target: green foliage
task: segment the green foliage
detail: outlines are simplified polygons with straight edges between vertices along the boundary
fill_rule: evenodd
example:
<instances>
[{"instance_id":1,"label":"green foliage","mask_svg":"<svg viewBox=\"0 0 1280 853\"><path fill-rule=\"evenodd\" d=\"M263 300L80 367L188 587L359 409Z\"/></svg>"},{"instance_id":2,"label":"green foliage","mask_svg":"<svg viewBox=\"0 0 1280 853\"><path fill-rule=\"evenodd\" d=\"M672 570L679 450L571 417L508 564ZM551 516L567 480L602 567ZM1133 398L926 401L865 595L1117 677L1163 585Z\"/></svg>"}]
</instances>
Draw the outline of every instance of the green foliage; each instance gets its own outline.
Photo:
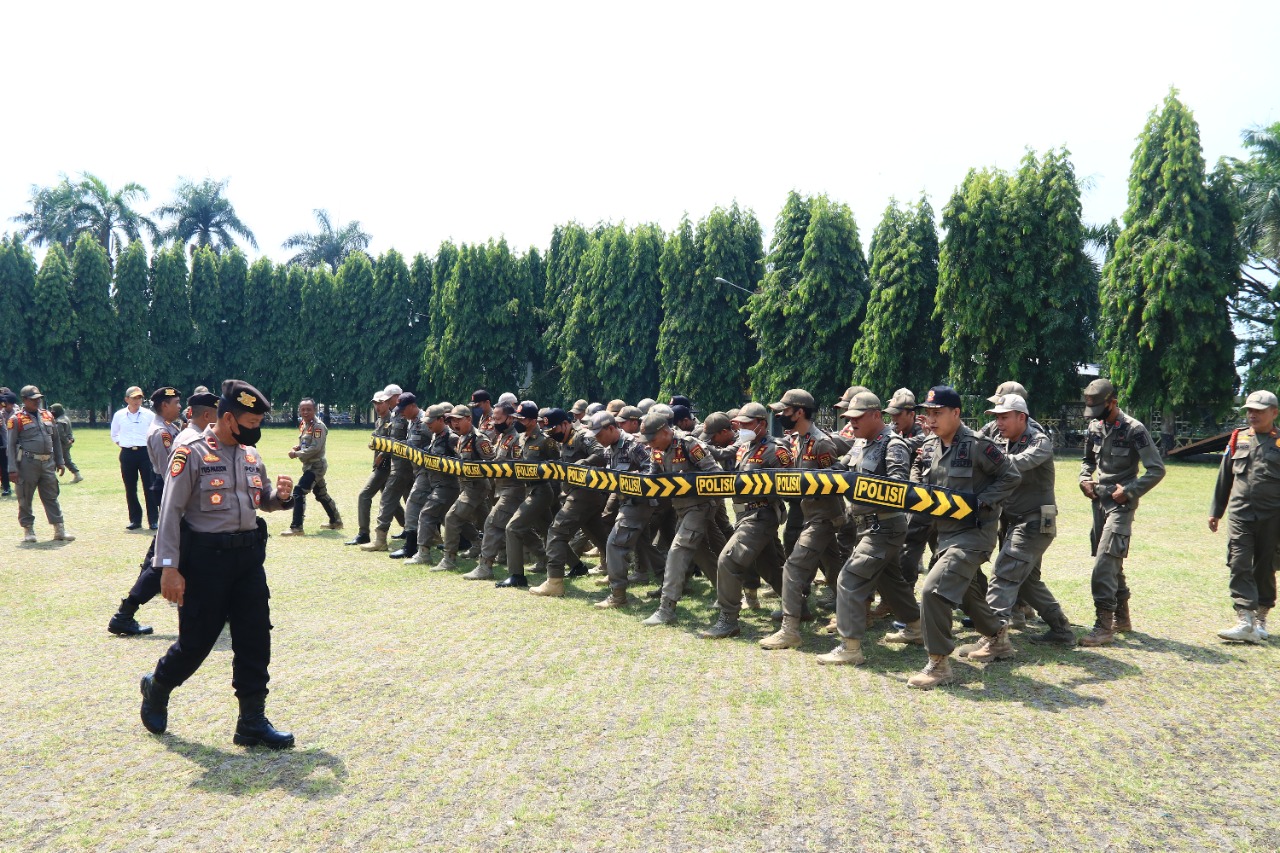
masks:
<instances>
[{"instance_id":1,"label":"green foliage","mask_svg":"<svg viewBox=\"0 0 1280 853\"><path fill-rule=\"evenodd\" d=\"M203 384L213 389L227 374L225 368L225 333L231 323L225 312L225 303L220 291L218 258L209 247L200 247L193 253L188 287L193 328L188 335L198 356L191 364L192 372L182 383ZM186 384L180 384L179 388L185 390Z\"/></svg>"},{"instance_id":2,"label":"green foliage","mask_svg":"<svg viewBox=\"0 0 1280 853\"><path fill-rule=\"evenodd\" d=\"M249 269L244 287L243 309L244 361L233 362L233 376L224 378L243 378L258 387L274 401L280 393L281 384L280 377L288 372L289 366L281 362L283 356L291 351L292 331L288 322L297 305L277 302L278 292L277 279L284 279L284 274L267 258L258 258Z\"/></svg>"},{"instance_id":3,"label":"green foliage","mask_svg":"<svg viewBox=\"0 0 1280 853\"><path fill-rule=\"evenodd\" d=\"M348 256L357 252L364 253L371 240L370 235L363 231L358 220L339 226L332 221L327 210L315 209L314 214L320 229L317 233L302 232L285 239L281 248L300 250L286 262L311 268L324 264L336 272Z\"/></svg>"},{"instance_id":4,"label":"green foliage","mask_svg":"<svg viewBox=\"0 0 1280 853\"><path fill-rule=\"evenodd\" d=\"M27 334L21 335L36 356L29 365L29 375L24 378L24 384L38 384L43 391L56 397L75 393L78 382L76 367L76 322L71 300L72 277L66 254L60 244L53 244L47 253L35 280L33 313L30 318L32 322Z\"/></svg>"},{"instance_id":5,"label":"green foliage","mask_svg":"<svg viewBox=\"0 0 1280 853\"><path fill-rule=\"evenodd\" d=\"M1091 352L1095 307L1091 266L1083 250L1086 233L1080 218L1079 188L1066 152L1049 151L1042 161L1029 151L1014 177L997 170L971 171L944 210L942 226L947 233L941 247L935 317L942 321L942 351L950 360L949 380L964 392L986 396L1002 382L1015 379L1027 387L1033 411L1074 398L1078 392L1077 367Z\"/></svg>"},{"instance_id":6,"label":"green foliage","mask_svg":"<svg viewBox=\"0 0 1280 853\"><path fill-rule=\"evenodd\" d=\"M660 262L665 242L663 232L656 224L638 226L631 234L627 272L628 278L628 301L624 304L622 316L626 319L626 337L620 344L629 355L622 365L616 378L610 378L610 396L616 395L632 403L652 394L659 385L658 365L656 357L660 324L663 314Z\"/></svg>"},{"instance_id":7,"label":"green foliage","mask_svg":"<svg viewBox=\"0 0 1280 853\"><path fill-rule=\"evenodd\" d=\"M221 312L226 323L221 326L222 349L222 362L219 375L223 378L240 378L246 375L249 366L251 349L258 344L254 326L261 321L261 316L247 313L246 294L248 266L245 256L238 248L219 256L218 271L218 286L222 303Z\"/></svg>"},{"instance_id":8,"label":"green foliage","mask_svg":"<svg viewBox=\"0 0 1280 853\"><path fill-rule=\"evenodd\" d=\"M347 359L342 352L335 357L329 352L337 343L339 327L339 301L337 297L335 277L328 267L323 265L307 271L295 265L290 265L289 274L292 279L296 268L305 278L301 290L301 307L298 319L298 334L290 342L300 362L295 369L296 385L287 392L289 401L295 403L304 396L311 396L321 400L330 400L340 393L340 387L348 384L345 374L340 374Z\"/></svg>"},{"instance_id":9,"label":"green foliage","mask_svg":"<svg viewBox=\"0 0 1280 853\"><path fill-rule=\"evenodd\" d=\"M1238 287L1238 258L1234 241L1224 238L1236 215L1227 202L1223 180L1207 182L1197 126L1189 110L1170 91L1160 111L1152 111L1134 154L1124 229L1104 270L1101 304L1101 348L1109 364L1111 376L1127 405L1136 409L1152 408L1162 412L1189 406L1224 407L1230 403L1237 384L1233 352L1235 340L1226 306Z\"/></svg>"},{"instance_id":10,"label":"green foliage","mask_svg":"<svg viewBox=\"0 0 1280 853\"><path fill-rule=\"evenodd\" d=\"M580 271L584 257L591 244L591 235L577 222L554 228L545 262L545 288L542 301L541 319L544 356L549 369L557 378L556 388L560 397L575 399L577 393L563 377L566 369L580 372L578 365L590 345L581 335L578 327L571 329L569 323L576 295L580 289Z\"/></svg>"},{"instance_id":11,"label":"green foliage","mask_svg":"<svg viewBox=\"0 0 1280 853\"><path fill-rule=\"evenodd\" d=\"M73 251L75 242L83 228L79 210L80 190L63 174L58 183L50 187L32 186L30 200L31 210L13 217L13 221L19 224L18 236L36 246L60 245L68 255Z\"/></svg>"},{"instance_id":12,"label":"green foliage","mask_svg":"<svg viewBox=\"0 0 1280 853\"><path fill-rule=\"evenodd\" d=\"M80 231L92 234L109 256L120 251L121 246L140 239L143 230L154 237L158 231L153 221L132 208L134 198L148 199L147 189L135 182L130 182L113 191L98 177L89 173L84 173L77 187L79 198L75 211Z\"/></svg>"},{"instance_id":13,"label":"green foliage","mask_svg":"<svg viewBox=\"0 0 1280 853\"><path fill-rule=\"evenodd\" d=\"M188 281L185 252L180 244L158 252L152 259L150 280L152 298L149 316L149 325L155 361L150 375L143 374L134 379L126 378L127 384L139 384L149 389L161 384L172 384L181 388L188 386L193 373L192 357L193 329L187 285Z\"/></svg>"},{"instance_id":14,"label":"green foliage","mask_svg":"<svg viewBox=\"0 0 1280 853\"><path fill-rule=\"evenodd\" d=\"M116 398L111 386L121 366L117 318L111 300L111 272L106 251L92 235L85 233L78 240L72 262L72 308L75 314L78 339L76 344L77 370L76 381L63 395L67 400L94 408L106 407Z\"/></svg>"},{"instance_id":15,"label":"green foliage","mask_svg":"<svg viewBox=\"0 0 1280 853\"><path fill-rule=\"evenodd\" d=\"M344 333L344 330L373 330L386 325L403 323L403 315L390 315L382 309L381 294L376 291L374 266L365 252L355 252L347 255L338 270L334 285L334 312L328 319L329 337L313 337L310 345L324 350L325 354L320 360L328 363L331 372L335 374L332 395L325 398L329 402L345 405L367 402L370 393L367 389L375 382L367 342L374 335ZM407 287L408 271L400 254L395 252L389 263L394 269L393 277L399 279L401 288ZM407 345L385 351L391 356L402 351L407 356L415 349Z\"/></svg>"},{"instance_id":16,"label":"green foliage","mask_svg":"<svg viewBox=\"0 0 1280 853\"><path fill-rule=\"evenodd\" d=\"M420 355L429 331L429 318L416 312L428 309L431 290L431 261L420 253L409 268L401 254L392 249L379 258L374 270L374 302L378 307L370 322L371 334L363 337L358 343L363 357L359 375L359 392L365 400L374 391L395 380L407 389L420 387Z\"/></svg>"},{"instance_id":17,"label":"green foliage","mask_svg":"<svg viewBox=\"0 0 1280 853\"><path fill-rule=\"evenodd\" d=\"M140 241L133 241L122 252L117 261L113 299L119 333L116 342L112 401L121 399L125 386L145 381L152 375L156 356L149 333L150 326L149 305L151 297L146 250Z\"/></svg>"},{"instance_id":18,"label":"green foliage","mask_svg":"<svg viewBox=\"0 0 1280 853\"><path fill-rule=\"evenodd\" d=\"M19 333L14 319L34 316L34 296L37 268L32 254L19 236L0 237L0 317L10 318L8 332L0 335L0 383L17 390L24 383L22 379L32 367L35 354L31 350L27 336Z\"/></svg>"},{"instance_id":19,"label":"green foliage","mask_svg":"<svg viewBox=\"0 0 1280 853\"><path fill-rule=\"evenodd\" d=\"M894 389L907 386L923 399L924 390L943 381L945 366L939 346L941 339L941 323L934 315L937 294L939 246L932 208L923 196L915 207L902 208L892 200L873 235L870 250L870 292L865 320L858 330L852 351L853 383L871 388L886 404Z\"/></svg>"},{"instance_id":20,"label":"green foliage","mask_svg":"<svg viewBox=\"0 0 1280 853\"><path fill-rule=\"evenodd\" d=\"M1280 121L1266 128L1254 128L1244 133L1244 144L1249 153L1248 160L1233 162L1231 170L1235 182L1240 214L1239 237L1247 257L1241 268L1241 286L1232 306L1232 316L1243 329L1243 352L1239 363L1249 367L1245 390L1280 388L1280 347L1275 346L1280 334L1280 227Z\"/></svg>"},{"instance_id":21,"label":"green foliage","mask_svg":"<svg viewBox=\"0 0 1280 853\"><path fill-rule=\"evenodd\" d=\"M194 241L197 246L209 246L219 253L236 247L235 236L239 236L256 249L258 245L252 232L238 217L231 202L223 194L228 184L228 179L217 181L207 178L198 183L183 179L180 183L173 201L156 209L155 214L158 218L172 220L171 224L161 231L158 238L165 241L172 241L184 246Z\"/></svg>"},{"instance_id":22,"label":"green foliage","mask_svg":"<svg viewBox=\"0 0 1280 853\"><path fill-rule=\"evenodd\" d=\"M735 407L742 401L746 384L746 368L754 354L743 317L746 293L714 282L717 276L736 282L759 280L763 252L761 231L755 217L734 204L730 209L716 208L692 232L686 218L667 242L660 265L665 313L660 327L658 344L662 395L685 394L706 411Z\"/></svg>"},{"instance_id":23,"label":"green foliage","mask_svg":"<svg viewBox=\"0 0 1280 853\"><path fill-rule=\"evenodd\" d=\"M459 248L447 241L441 245L431 270L432 286L428 321L429 335L423 347L421 362L422 391L440 398L446 385L444 378L449 367L449 360L443 345L445 332L450 320L446 313L446 303L450 293L449 285L460 255ZM406 384L408 376L399 377L389 373L389 382L396 382L407 390L412 387Z\"/></svg>"}]
</instances>

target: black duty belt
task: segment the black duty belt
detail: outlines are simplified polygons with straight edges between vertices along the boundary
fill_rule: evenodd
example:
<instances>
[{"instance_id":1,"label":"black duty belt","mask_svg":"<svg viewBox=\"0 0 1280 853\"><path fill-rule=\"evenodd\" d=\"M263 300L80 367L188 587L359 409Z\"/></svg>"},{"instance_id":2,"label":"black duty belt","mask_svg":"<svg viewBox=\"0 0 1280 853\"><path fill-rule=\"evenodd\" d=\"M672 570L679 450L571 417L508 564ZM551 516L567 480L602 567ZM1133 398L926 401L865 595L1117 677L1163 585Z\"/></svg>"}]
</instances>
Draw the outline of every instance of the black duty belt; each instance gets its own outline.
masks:
<instances>
[{"instance_id":1,"label":"black duty belt","mask_svg":"<svg viewBox=\"0 0 1280 853\"><path fill-rule=\"evenodd\" d=\"M884 512L880 513L866 513L854 514L851 517L855 524L859 526L869 526L895 519L902 515L902 512Z\"/></svg>"},{"instance_id":2,"label":"black duty belt","mask_svg":"<svg viewBox=\"0 0 1280 853\"><path fill-rule=\"evenodd\" d=\"M464 462L456 458L435 456L401 442L374 436L374 448L430 469L470 479L512 479L528 481L560 481L576 486L642 498L697 497L763 497L786 498L841 495L853 502L959 520L971 517L978 502L975 495L946 488L848 471L781 469L759 469L748 472L637 474L554 462Z\"/></svg>"},{"instance_id":3,"label":"black duty belt","mask_svg":"<svg viewBox=\"0 0 1280 853\"><path fill-rule=\"evenodd\" d=\"M1007 524L1014 525L1033 520L1038 520L1042 515L1041 510L1037 509L1017 516L1005 514L1002 519Z\"/></svg>"},{"instance_id":4,"label":"black duty belt","mask_svg":"<svg viewBox=\"0 0 1280 853\"><path fill-rule=\"evenodd\" d=\"M258 527L252 530L229 533L212 533L198 532L186 527L183 532L184 536L191 545L203 548L217 550L236 550L250 548L264 544L267 540L266 523L260 523Z\"/></svg>"}]
</instances>

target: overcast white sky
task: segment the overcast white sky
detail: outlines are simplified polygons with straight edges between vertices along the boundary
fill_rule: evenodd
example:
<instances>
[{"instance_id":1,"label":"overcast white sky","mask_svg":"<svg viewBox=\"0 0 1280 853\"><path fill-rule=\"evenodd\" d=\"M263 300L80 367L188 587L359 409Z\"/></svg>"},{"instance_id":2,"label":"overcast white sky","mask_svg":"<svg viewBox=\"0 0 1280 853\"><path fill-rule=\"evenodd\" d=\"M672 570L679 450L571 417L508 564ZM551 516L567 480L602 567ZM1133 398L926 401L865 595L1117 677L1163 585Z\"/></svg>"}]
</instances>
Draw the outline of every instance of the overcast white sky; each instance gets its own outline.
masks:
<instances>
[{"instance_id":1,"label":"overcast white sky","mask_svg":"<svg viewBox=\"0 0 1280 853\"><path fill-rule=\"evenodd\" d=\"M1122 216L1133 141L1172 84L1197 116L1207 159L1240 154L1240 131L1280 120L1280 66L1273 59L1280 21L1278 2L1150 3L664 3L259 3L20 3L6 8L0 75L6 90L6 122L0 141L0 232L26 206L32 184L53 184L61 173L94 172L114 187L132 179L152 191L148 209L169 199L179 177L230 179L228 195L266 254L283 261L282 239L315 226L311 209L325 207L342 222L357 218L373 237L372 251L434 252L442 240L479 241L504 235L514 247L547 246L552 226L570 220L654 221L666 228L735 201L754 210L768 233L789 189L829 195L853 207L865 245L891 196L908 201L927 191L938 213L970 167L1015 168L1026 147L1068 146L1079 175L1091 181L1083 202L1087 222Z\"/></svg>"}]
</instances>

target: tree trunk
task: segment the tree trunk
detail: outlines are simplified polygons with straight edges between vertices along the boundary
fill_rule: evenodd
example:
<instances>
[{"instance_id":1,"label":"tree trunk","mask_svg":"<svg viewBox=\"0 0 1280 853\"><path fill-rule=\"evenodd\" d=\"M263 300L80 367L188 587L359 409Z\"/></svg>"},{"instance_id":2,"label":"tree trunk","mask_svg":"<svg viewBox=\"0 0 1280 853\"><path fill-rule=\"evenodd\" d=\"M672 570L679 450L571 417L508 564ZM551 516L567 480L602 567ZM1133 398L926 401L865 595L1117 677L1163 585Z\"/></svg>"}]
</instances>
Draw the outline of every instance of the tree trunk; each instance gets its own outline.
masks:
<instances>
[{"instance_id":1,"label":"tree trunk","mask_svg":"<svg viewBox=\"0 0 1280 853\"><path fill-rule=\"evenodd\" d=\"M1161 444L1162 456L1167 457L1168 454L1176 448L1176 412L1171 408L1166 408L1162 415L1161 436Z\"/></svg>"}]
</instances>

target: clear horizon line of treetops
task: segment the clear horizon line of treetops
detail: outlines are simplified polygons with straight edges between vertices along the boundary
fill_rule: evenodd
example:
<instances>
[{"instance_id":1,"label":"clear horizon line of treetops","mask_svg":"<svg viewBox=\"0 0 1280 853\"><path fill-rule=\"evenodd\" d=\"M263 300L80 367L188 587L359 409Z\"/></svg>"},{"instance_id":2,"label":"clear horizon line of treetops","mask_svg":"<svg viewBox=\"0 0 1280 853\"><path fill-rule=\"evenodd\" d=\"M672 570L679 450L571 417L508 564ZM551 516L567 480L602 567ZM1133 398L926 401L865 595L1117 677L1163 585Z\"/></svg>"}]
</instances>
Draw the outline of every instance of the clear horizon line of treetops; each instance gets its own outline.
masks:
<instances>
[{"instance_id":1,"label":"clear horizon line of treetops","mask_svg":"<svg viewBox=\"0 0 1280 853\"><path fill-rule=\"evenodd\" d=\"M103 411L130 385L191 387L243 375L281 404L311 395L339 405L364 405L373 390L393 381L433 399L466 399L474 388L516 390L542 401L687 394L706 412L803 386L821 400L833 400L850 384L865 384L886 399L899 386L921 392L943 381L982 396L1009 378L1027 386L1033 411L1051 415L1079 395L1077 364L1101 362L1133 410L1221 412L1238 391L1236 323L1249 330L1240 343L1249 387L1275 387L1277 300L1264 279L1278 270L1275 214L1251 200L1280 169L1275 127L1245 134L1256 156L1206 169L1193 116L1172 92L1149 117L1134 154L1124 225L1089 226L1081 220L1080 187L1066 149L1026 153L1017 170L971 169L943 209L939 224L927 199L889 203L864 253L852 210L824 195L788 194L766 252L756 214L733 203L665 232L655 225L556 226L545 250L512 251L503 238L475 244L443 243L434 255L369 254L358 222L339 229L319 210L320 234L291 237L300 254L287 263L247 260L232 235L257 243L221 193L227 183L206 181L157 211L168 227L122 212L143 188L131 184L112 193L94 177L35 192L21 233L0 241L0 314L25 320L27 332L0 338L0 384L37 384L69 404ZM39 267L24 238L51 247ZM140 237L144 230L161 241L150 256ZM81 198L59 214L57 194Z\"/></svg>"}]
</instances>

